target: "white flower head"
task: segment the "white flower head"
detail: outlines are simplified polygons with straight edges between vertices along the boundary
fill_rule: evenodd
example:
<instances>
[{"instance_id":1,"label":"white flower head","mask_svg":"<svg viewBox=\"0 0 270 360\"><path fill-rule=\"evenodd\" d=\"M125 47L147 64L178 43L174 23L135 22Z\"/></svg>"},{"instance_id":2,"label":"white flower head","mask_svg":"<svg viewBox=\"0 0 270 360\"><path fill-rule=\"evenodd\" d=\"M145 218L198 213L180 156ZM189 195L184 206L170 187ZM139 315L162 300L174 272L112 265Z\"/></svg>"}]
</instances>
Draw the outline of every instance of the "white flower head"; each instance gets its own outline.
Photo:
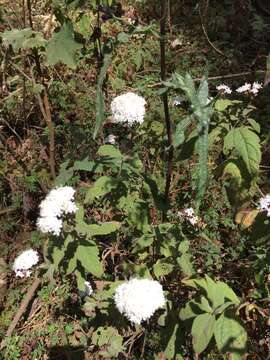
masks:
<instances>
[{"instance_id":1,"label":"white flower head","mask_svg":"<svg viewBox=\"0 0 270 360\"><path fill-rule=\"evenodd\" d=\"M193 208L186 208L188 209L184 209L178 212L178 216L184 218L190 222L193 226L197 224L199 222L199 218L196 216Z\"/></svg>"},{"instance_id":2,"label":"white flower head","mask_svg":"<svg viewBox=\"0 0 270 360\"><path fill-rule=\"evenodd\" d=\"M112 101L111 106L111 110L113 117L116 122L122 123L126 122L131 125L134 123L142 123L144 119L146 102L144 98L132 92L129 92L122 95L118 96Z\"/></svg>"},{"instance_id":3,"label":"white flower head","mask_svg":"<svg viewBox=\"0 0 270 360\"><path fill-rule=\"evenodd\" d=\"M258 209L259 209L263 211L267 211L267 216L270 217L270 196L269 194L259 200L259 202Z\"/></svg>"},{"instance_id":4,"label":"white flower head","mask_svg":"<svg viewBox=\"0 0 270 360\"><path fill-rule=\"evenodd\" d=\"M157 309L162 308L165 304L165 299L163 291L161 284L157 281L146 279L133 279L122 284L117 287L115 292L114 299L116 306L120 313L126 316L128 320L136 324L140 324L141 322L150 318L154 313Z\"/></svg>"},{"instance_id":5,"label":"white flower head","mask_svg":"<svg viewBox=\"0 0 270 360\"><path fill-rule=\"evenodd\" d=\"M48 216L44 217L39 217L37 221L37 226L39 230L43 233L51 233L56 236L59 236L61 232L63 225L63 221L57 217L55 216Z\"/></svg>"},{"instance_id":6,"label":"white flower head","mask_svg":"<svg viewBox=\"0 0 270 360\"><path fill-rule=\"evenodd\" d=\"M173 107L174 105L174 107L176 106L180 106L183 101L181 97L179 96L177 96L173 98L171 103Z\"/></svg>"},{"instance_id":7,"label":"white flower head","mask_svg":"<svg viewBox=\"0 0 270 360\"><path fill-rule=\"evenodd\" d=\"M250 92L252 87L250 83L245 83L244 85L236 89L236 92L241 93L246 92Z\"/></svg>"},{"instance_id":8,"label":"white flower head","mask_svg":"<svg viewBox=\"0 0 270 360\"><path fill-rule=\"evenodd\" d=\"M229 86L228 86L224 84L221 84L215 88L220 92L224 94L231 94L232 92L232 91Z\"/></svg>"},{"instance_id":9,"label":"white flower head","mask_svg":"<svg viewBox=\"0 0 270 360\"><path fill-rule=\"evenodd\" d=\"M260 89L262 89L263 86L261 86L263 85L257 82L254 82L252 86L251 93L255 96L257 95Z\"/></svg>"},{"instance_id":10,"label":"white flower head","mask_svg":"<svg viewBox=\"0 0 270 360\"><path fill-rule=\"evenodd\" d=\"M114 136L116 135L110 134L105 138L105 143L110 144L115 144L116 142L116 138L118 137Z\"/></svg>"},{"instance_id":11,"label":"white flower head","mask_svg":"<svg viewBox=\"0 0 270 360\"><path fill-rule=\"evenodd\" d=\"M21 253L15 260L12 268L15 273L17 277L21 277L21 278L25 277L29 277L31 275L31 271L30 269L39 262L39 257L37 251L33 250L32 248Z\"/></svg>"},{"instance_id":12,"label":"white flower head","mask_svg":"<svg viewBox=\"0 0 270 360\"><path fill-rule=\"evenodd\" d=\"M59 236L63 225L62 222L61 216L75 213L78 209L74 201L74 197L75 191L72 187L68 186L64 186L51 190L44 200L40 203L40 216L37 221L37 226L41 232L46 233L51 233L55 235Z\"/></svg>"},{"instance_id":13,"label":"white flower head","mask_svg":"<svg viewBox=\"0 0 270 360\"><path fill-rule=\"evenodd\" d=\"M90 282L86 281L85 282L85 290L83 291L79 291L80 296L83 298L87 296L89 297L93 293L93 289Z\"/></svg>"},{"instance_id":14,"label":"white flower head","mask_svg":"<svg viewBox=\"0 0 270 360\"><path fill-rule=\"evenodd\" d=\"M254 82L252 85L248 83L246 83L242 86L235 90L239 93L243 93L243 92L247 93L252 94L255 96L258 94L259 90L263 88L262 84L258 83L259 82Z\"/></svg>"}]
</instances>

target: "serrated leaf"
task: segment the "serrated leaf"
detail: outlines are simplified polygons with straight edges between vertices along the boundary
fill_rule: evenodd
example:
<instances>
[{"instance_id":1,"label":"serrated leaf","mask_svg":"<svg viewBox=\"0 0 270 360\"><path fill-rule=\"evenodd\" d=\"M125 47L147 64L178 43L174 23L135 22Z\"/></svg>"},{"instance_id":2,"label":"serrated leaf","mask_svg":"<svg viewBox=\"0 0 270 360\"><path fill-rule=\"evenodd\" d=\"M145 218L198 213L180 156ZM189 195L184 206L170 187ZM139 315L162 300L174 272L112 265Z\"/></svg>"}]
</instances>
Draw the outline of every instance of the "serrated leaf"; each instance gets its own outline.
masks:
<instances>
[{"instance_id":1,"label":"serrated leaf","mask_svg":"<svg viewBox=\"0 0 270 360\"><path fill-rule=\"evenodd\" d=\"M241 324L234 318L228 317L223 313L216 322L214 329L214 334L217 346L219 350L223 353L228 353L226 352L235 353L241 353L245 352L247 339L247 334L245 330Z\"/></svg>"},{"instance_id":2,"label":"serrated leaf","mask_svg":"<svg viewBox=\"0 0 270 360\"><path fill-rule=\"evenodd\" d=\"M191 331L193 338L193 346L194 350L196 353L200 353L204 351L208 345L212 337L214 332L215 321L215 316L208 313L203 314L199 315L194 319L192 326L192 330Z\"/></svg>"},{"instance_id":3,"label":"serrated leaf","mask_svg":"<svg viewBox=\"0 0 270 360\"><path fill-rule=\"evenodd\" d=\"M189 249L189 244L190 244L188 240L185 240L181 242L178 247L178 251L182 253L182 254L186 253Z\"/></svg>"},{"instance_id":4,"label":"serrated leaf","mask_svg":"<svg viewBox=\"0 0 270 360\"><path fill-rule=\"evenodd\" d=\"M122 160L123 159L123 155L121 154L120 150L115 147L116 146L110 145L103 145L98 149L97 154L102 157L109 157L118 159Z\"/></svg>"},{"instance_id":5,"label":"serrated leaf","mask_svg":"<svg viewBox=\"0 0 270 360\"><path fill-rule=\"evenodd\" d=\"M215 103L215 110L220 111L218 112L223 112L225 110L234 103L230 100L226 99L218 99Z\"/></svg>"},{"instance_id":6,"label":"serrated leaf","mask_svg":"<svg viewBox=\"0 0 270 360\"><path fill-rule=\"evenodd\" d=\"M85 270L85 271L90 273L94 275L95 276L100 277L103 273L103 268L99 258L99 252L98 247L92 244L88 244L90 245L79 245L76 251L76 256Z\"/></svg>"},{"instance_id":7,"label":"serrated leaf","mask_svg":"<svg viewBox=\"0 0 270 360\"><path fill-rule=\"evenodd\" d=\"M259 169L259 166L261 159L260 140L258 136L252 131L247 127L240 127L231 130L226 136L224 140L224 150L225 154L229 151L227 150L235 149L243 160L250 174L256 173Z\"/></svg>"},{"instance_id":8,"label":"serrated leaf","mask_svg":"<svg viewBox=\"0 0 270 360\"><path fill-rule=\"evenodd\" d=\"M185 140L185 131L187 127L191 124L192 118L193 117L187 116L178 123L176 127L175 131L173 135L173 146L176 148L182 144Z\"/></svg>"},{"instance_id":9,"label":"serrated leaf","mask_svg":"<svg viewBox=\"0 0 270 360\"><path fill-rule=\"evenodd\" d=\"M76 68L77 64L75 55L77 50L81 49L82 45L78 43L74 40L74 33L72 24L68 22L69 23L64 23L59 32L55 32L52 36L48 43L46 49L47 63L50 67L60 62L65 64L72 69Z\"/></svg>"},{"instance_id":10,"label":"serrated leaf","mask_svg":"<svg viewBox=\"0 0 270 360\"><path fill-rule=\"evenodd\" d=\"M121 225L121 223L114 221L110 222L106 222L102 224L86 224L85 222L81 221L77 223L76 224L76 230L80 233L87 236L89 238L100 235L107 235L119 229Z\"/></svg>"},{"instance_id":11,"label":"serrated leaf","mask_svg":"<svg viewBox=\"0 0 270 360\"><path fill-rule=\"evenodd\" d=\"M76 170L85 171L89 171L89 172L93 171L93 170L95 166L95 162L90 160L87 158L86 158L82 160L76 160L74 163L73 169Z\"/></svg>"},{"instance_id":12,"label":"serrated leaf","mask_svg":"<svg viewBox=\"0 0 270 360\"><path fill-rule=\"evenodd\" d=\"M7 30L3 32L2 37L3 41L7 44L12 46L13 50L16 51L20 50L22 48L26 49L28 48L32 48L36 47L45 46L46 42L46 41L41 33L33 31L31 28L26 28L21 30L15 29L11 30Z\"/></svg>"},{"instance_id":13,"label":"serrated leaf","mask_svg":"<svg viewBox=\"0 0 270 360\"><path fill-rule=\"evenodd\" d=\"M251 118L249 118L247 119L252 128L258 133L260 133L260 124L258 122Z\"/></svg>"},{"instance_id":14,"label":"serrated leaf","mask_svg":"<svg viewBox=\"0 0 270 360\"><path fill-rule=\"evenodd\" d=\"M99 353L104 357L112 359L113 358L118 357L118 355L122 349L122 344L123 340L122 336L118 333L117 329L113 327L99 327L93 334L91 339L93 343L103 350Z\"/></svg>"},{"instance_id":15,"label":"serrated leaf","mask_svg":"<svg viewBox=\"0 0 270 360\"><path fill-rule=\"evenodd\" d=\"M177 262L184 274L189 277L193 275L194 274L194 270L191 261L192 256L186 252L179 257L177 258Z\"/></svg>"},{"instance_id":16,"label":"serrated leaf","mask_svg":"<svg viewBox=\"0 0 270 360\"><path fill-rule=\"evenodd\" d=\"M97 197L102 197L117 187L119 183L118 179L108 176L101 176L87 192L84 203L88 204L92 203Z\"/></svg>"},{"instance_id":17,"label":"serrated leaf","mask_svg":"<svg viewBox=\"0 0 270 360\"><path fill-rule=\"evenodd\" d=\"M173 267L174 267L172 263L168 262L168 260L166 259L160 259L154 264L153 269L155 276L158 278L162 276L166 276L167 275L173 271Z\"/></svg>"}]
</instances>

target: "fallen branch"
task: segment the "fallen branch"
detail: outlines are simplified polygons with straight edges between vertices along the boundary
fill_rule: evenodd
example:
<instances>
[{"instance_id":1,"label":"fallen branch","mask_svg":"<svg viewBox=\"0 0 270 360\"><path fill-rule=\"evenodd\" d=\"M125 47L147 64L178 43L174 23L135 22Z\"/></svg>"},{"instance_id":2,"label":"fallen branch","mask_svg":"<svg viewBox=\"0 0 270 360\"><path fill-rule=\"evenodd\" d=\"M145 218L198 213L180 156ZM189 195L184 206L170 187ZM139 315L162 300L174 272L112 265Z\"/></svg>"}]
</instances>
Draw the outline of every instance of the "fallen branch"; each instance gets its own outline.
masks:
<instances>
[{"instance_id":1,"label":"fallen branch","mask_svg":"<svg viewBox=\"0 0 270 360\"><path fill-rule=\"evenodd\" d=\"M0 350L1 350L6 346L6 342L7 338L11 336L19 321L22 316L26 310L28 305L33 297L35 293L41 282L41 279L37 278L36 278L30 288L29 288L25 297L21 303L19 308L8 329L5 336L0 345Z\"/></svg>"}]
</instances>

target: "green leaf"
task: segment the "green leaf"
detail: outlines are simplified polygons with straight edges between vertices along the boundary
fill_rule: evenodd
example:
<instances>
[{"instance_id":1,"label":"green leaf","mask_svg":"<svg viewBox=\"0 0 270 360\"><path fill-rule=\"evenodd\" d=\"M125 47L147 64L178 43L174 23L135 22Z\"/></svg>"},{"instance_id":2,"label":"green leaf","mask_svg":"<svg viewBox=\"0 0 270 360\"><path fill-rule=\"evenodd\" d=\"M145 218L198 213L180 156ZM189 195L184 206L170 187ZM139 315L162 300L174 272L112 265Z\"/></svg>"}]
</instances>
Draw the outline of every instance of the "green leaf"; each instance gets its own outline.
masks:
<instances>
[{"instance_id":1,"label":"green leaf","mask_svg":"<svg viewBox=\"0 0 270 360\"><path fill-rule=\"evenodd\" d=\"M121 154L120 150L115 147L116 146L110 145L103 145L98 149L97 154L102 157L106 157L115 158L121 160L123 159L123 155Z\"/></svg>"},{"instance_id":2,"label":"green leaf","mask_svg":"<svg viewBox=\"0 0 270 360\"><path fill-rule=\"evenodd\" d=\"M76 170L85 171L89 171L89 172L93 171L93 170L95 166L95 162L90 160L87 158L86 158L82 160L78 160L74 162L74 164L73 169Z\"/></svg>"},{"instance_id":3,"label":"green leaf","mask_svg":"<svg viewBox=\"0 0 270 360\"><path fill-rule=\"evenodd\" d=\"M119 229L121 225L121 223L114 221L110 222L106 222L99 225L97 224L86 224L86 223L82 221L77 223L76 224L76 230L80 233L87 236L89 238L100 235L107 235Z\"/></svg>"},{"instance_id":4,"label":"green leaf","mask_svg":"<svg viewBox=\"0 0 270 360\"><path fill-rule=\"evenodd\" d=\"M182 253L182 254L186 253L189 249L189 244L190 244L188 240L185 240L183 241L179 244L178 251Z\"/></svg>"},{"instance_id":5,"label":"green leaf","mask_svg":"<svg viewBox=\"0 0 270 360\"><path fill-rule=\"evenodd\" d=\"M247 119L252 128L258 133L260 133L260 124L258 122L251 118L249 118Z\"/></svg>"},{"instance_id":6,"label":"green leaf","mask_svg":"<svg viewBox=\"0 0 270 360\"><path fill-rule=\"evenodd\" d=\"M193 346L194 350L196 353L200 353L204 351L208 345L212 337L214 332L215 320L215 316L208 313L203 314L199 315L194 319L192 326L192 330L191 331L193 338Z\"/></svg>"},{"instance_id":7,"label":"green leaf","mask_svg":"<svg viewBox=\"0 0 270 360\"><path fill-rule=\"evenodd\" d=\"M130 35L124 32L120 32L117 36L117 40L120 42L125 43L129 42L130 36Z\"/></svg>"},{"instance_id":8,"label":"green leaf","mask_svg":"<svg viewBox=\"0 0 270 360\"><path fill-rule=\"evenodd\" d=\"M247 334L245 330L241 324L234 318L228 317L223 313L216 322L214 329L214 334L216 342L218 348L223 354L228 352L233 353L240 354L244 352L246 348L247 338Z\"/></svg>"},{"instance_id":9,"label":"green leaf","mask_svg":"<svg viewBox=\"0 0 270 360\"><path fill-rule=\"evenodd\" d=\"M174 327L173 331L169 340L164 351L165 357L166 355L166 359L171 360L184 360L183 356L181 354L177 353L176 354L177 348L177 342L179 341L179 337L180 327L178 323L176 323Z\"/></svg>"},{"instance_id":10,"label":"green leaf","mask_svg":"<svg viewBox=\"0 0 270 360\"><path fill-rule=\"evenodd\" d=\"M98 327L96 331L93 334L91 339L93 344L99 347L103 351L100 351L100 355L104 357L112 359L118 357L118 354L122 351L123 347L122 344L123 340L122 336L118 333L117 329L113 327Z\"/></svg>"},{"instance_id":11,"label":"green leaf","mask_svg":"<svg viewBox=\"0 0 270 360\"><path fill-rule=\"evenodd\" d=\"M173 267L174 267L172 263L167 260L169 259L160 259L154 264L153 269L155 276L158 278L162 276L166 276L167 275L173 271Z\"/></svg>"},{"instance_id":12,"label":"green leaf","mask_svg":"<svg viewBox=\"0 0 270 360\"><path fill-rule=\"evenodd\" d=\"M217 291L222 293L225 299L226 298L232 301L235 305L239 305L240 304L240 300L236 294L234 292L226 283L219 281L217 284Z\"/></svg>"},{"instance_id":13,"label":"green leaf","mask_svg":"<svg viewBox=\"0 0 270 360\"><path fill-rule=\"evenodd\" d=\"M117 178L115 178L108 176L101 176L87 192L84 203L89 204L93 202L97 197L102 197L110 192L118 186L119 182Z\"/></svg>"},{"instance_id":14,"label":"green leaf","mask_svg":"<svg viewBox=\"0 0 270 360\"><path fill-rule=\"evenodd\" d=\"M66 270L66 274L68 275L72 273L75 269L77 264L77 259L75 255L74 257L69 260L68 265Z\"/></svg>"},{"instance_id":15,"label":"green leaf","mask_svg":"<svg viewBox=\"0 0 270 360\"><path fill-rule=\"evenodd\" d=\"M21 30L15 29L11 30L7 30L2 34L2 38L5 43L12 46L13 50L16 51L20 50L21 48L25 49L29 48L33 48L43 46L45 46L46 42L45 38L44 40L42 33L36 32L29 28L26 28Z\"/></svg>"},{"instance_id":16,"label":"green leaf","mask_svg":"<svg viewBox=\"0 0 270 360\"><path fill-rule=\"evenodd\" d=\"M215 103L215 110L220 111L218 112L222 112L225 111L228 107L232 105L234 103L230 100L226 99L218 99Z\"/></svg>"},{"instance_id":17,"label":"green leaf","mask_svg":"<svg viewBox=\"0 0 270 360\"><path fill-rule=\"evenodd\" d=\"M64 257L65 253L65 248L59 248L55 246L53 249L52 256L53 262L56 269L57 269L61 261Z\"/></svg>"},{"instance_id":18,"label":"green leaf","mask_svg":"<svg viewBox=\"0 0 270 360\"><path fill-rule=\"evenodd\" d=\"M77 64L75 55L77 50L81 49L82 45L78 43L74 40L74 33L72 24L68 22L69 23L64 23L59 32L55 32L51 38L48 42L46 49L47 63L49 66L53 66L59 62L61 62L65 64L72 69L76 68Z\"/></svg>"},{"instance_id":19,"label":"green leaf","mask_svg":"<svg viewBox=\"0 0 270 360\"><path fill-rule=\"evenodd\" d=\"M77 286L79 291L85 292L85 281L86 281L82 275L80 271L76 270L75 273L76 278L77 282Z\"/></svg>"},{"instance_id":20,"label":"green leaf","mask_svg":"<svg viewBox=\"0 0 270 360\"><path fill-rule=\"evenodd\" d=\"M182 144L185 140L185 132L186 128L190 125L192 121L192 117L191 116L187 116L178 123L176 127L175 131L173 135L173 146L176 148Z\"/></svg>"},{"instance_id":21,"label":"green leaf","mask_svg":"<svg viewBox=\"0 0 270 360\"><path fill-rule=\"evenodd\" d=\"M224 140L224 153L227 154L228 150L235 149L243 160L250 174L256 173L259 169L259 165L261 160L260 139L256 134L247 127L240 127L231 130L226 136Z\"/></svg>"},{"instance_id":22,"label":"green leaf","mask_svg":"<svg viewBox=\"0 0 270 360\"><path fill-rule=\"evenodd\" d=\"M179 257L177 258L177 262L181 269L185 275L190 277L191 276L194 274L194 269L192 264L191 261L192 256L186 252Z\"/></svg>"},{"instance_id":23,"label":"green leaf","mask_svg":"<svg viewBox=\"0 0 270 360\"><path fill-rule=\"evenodd\" d=\"M202 312L200 303L194 300L191 300L186 304L184 308L181 309L179 314L180 318L180 319L184 321L195 317L201 314Z\"/></svg>"},{"instance_id":24,"label":"green leaf","mask_svg":"<svg viewBox=\"0 0 270 360\"><path fill-rule=\"evenodd\" d=\"M76 256L78 260L79 260L86 271L94 275L95 276L100 277L103 273L103 269L102 264L99 259L99 252L98 247L92 244L90 246L90 244L86 246L82 245L79 245L76 252Z\"/></svg>"}]
</instances>

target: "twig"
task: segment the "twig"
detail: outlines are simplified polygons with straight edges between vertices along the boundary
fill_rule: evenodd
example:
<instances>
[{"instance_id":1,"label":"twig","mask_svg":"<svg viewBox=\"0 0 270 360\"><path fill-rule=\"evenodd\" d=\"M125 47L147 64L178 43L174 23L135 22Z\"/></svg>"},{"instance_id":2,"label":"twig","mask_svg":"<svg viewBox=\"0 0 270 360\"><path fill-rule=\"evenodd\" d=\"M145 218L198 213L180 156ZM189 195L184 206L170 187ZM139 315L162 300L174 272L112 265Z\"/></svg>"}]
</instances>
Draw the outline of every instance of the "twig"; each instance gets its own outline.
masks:
<instances>
[{"instance_id":1,"label":"twig","mask_svg":"<svg viewBox=\"0 0 270 360\"><path fill-rule=\"evenodd\" d=\"M7 338L11 336L17 324L22 316L26 310L28 305L35 293L41 282L40 278L36 278L30 288L29 288L25 297L21 303L19 308L8 329L5 336L0 345L0 350L1 350L6 346L6 342Z\"/></svg>"},{"instance_id":2,"label":"twig","mask_svg":"<svg viewBox=\"0 0 270 360\"><path fill-rule=\"evenodd\" d=\"M219 54L225 57L226 57L228 56L224 54L221 50L216 47L210 39L208 35L205 27L204 24L201 12L201 8L199 5L199 13L201 24L202 29L207 41L212 48Z\"/></svg>"},{"instance_id":3,"label":"twig","mask_svg":"<svg viewBox=\"0 0 270 360\"><path fill-rule=\"evenodd\" d=\"M7 208L0 210L0 216L2 215L6 215L5 214L14 212L18 209L14 208L10 207L11 208Z\"/></svg>"},{"instance_id":4,"label":"twig","mask_svg":"<svg viewBox=\"0 0 270 360\"><path fill-rule=\"evenodd\" d=\"M162 96L167 134L168 144L169 149L168 156L168 161L166 178L165 191L165 204L167 210L169 203L169 195L171 180L173 165L173 157L172 134L172 129L168 103L168 96L166 92ZM161 76L161 80L164 81L166 80L166 44L165 40L166 32L166 23L168 8L168 0L161 0L161 7L160 30L160 60L161 64L160 66ZM163 217L165 217L165 213L164 211Z\"/></svg>"}]
</instances>

